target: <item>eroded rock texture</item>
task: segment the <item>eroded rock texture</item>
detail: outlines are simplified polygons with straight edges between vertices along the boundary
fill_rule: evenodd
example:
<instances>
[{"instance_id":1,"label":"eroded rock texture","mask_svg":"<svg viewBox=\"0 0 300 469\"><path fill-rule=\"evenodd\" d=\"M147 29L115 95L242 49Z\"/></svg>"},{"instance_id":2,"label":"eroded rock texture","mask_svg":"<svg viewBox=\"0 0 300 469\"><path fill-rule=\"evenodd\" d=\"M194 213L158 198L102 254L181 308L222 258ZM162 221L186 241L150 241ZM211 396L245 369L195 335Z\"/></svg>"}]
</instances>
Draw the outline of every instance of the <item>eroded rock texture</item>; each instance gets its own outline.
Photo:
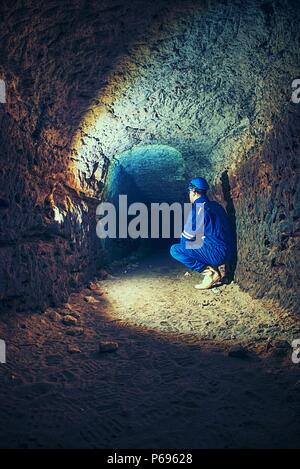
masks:
<instances>
[{"instance_id":1,"label":"eroded rock texture","mask_svg":"<svg viewBox=\"0 0 300 469\"><path fill-rule=\"evenodd\" d=\"M7 83L7 104L0 104L1 146L1 172L0 201L1 221L0 294L5 308L14 304L18 308L39 308L65 299L68 293L94 275L103 256L95 233L95 207L101 198L109 163L121 154L139 145L167 145L180 152L185 162L185 177L200 174L211 180L215 197L227 204L237 229L238 252L236 280L255 295L272 297L288 308L297 309L299 278L297 274L297 242L299 238L299 187L296 182L299 153L299 105L291 102L291 83L299 74L299 2L293 1L171 1L113 0L89 1L27 0L12 2L3 0L0 7L0 77Z\"/></svg>"}]
</instances>

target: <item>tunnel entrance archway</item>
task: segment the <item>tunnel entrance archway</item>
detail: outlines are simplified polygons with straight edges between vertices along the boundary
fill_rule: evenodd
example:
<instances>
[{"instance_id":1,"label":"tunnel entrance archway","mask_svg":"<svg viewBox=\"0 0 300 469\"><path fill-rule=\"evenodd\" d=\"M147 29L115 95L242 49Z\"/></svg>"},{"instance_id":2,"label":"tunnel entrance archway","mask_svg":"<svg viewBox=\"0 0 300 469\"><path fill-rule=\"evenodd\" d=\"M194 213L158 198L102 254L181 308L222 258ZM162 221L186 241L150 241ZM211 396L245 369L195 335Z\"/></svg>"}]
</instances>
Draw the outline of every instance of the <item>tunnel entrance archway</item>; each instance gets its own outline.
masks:
<instances>
[{"instance_id":1,"label":"tunnel entrance archway","mask_svg":"<svg viewBox=\"0 0 300 469\"><path fill-rule=\"evenodd\" d=\"M109 167L104 190L104 199L114 204L118 216L119 195L127 195L128 206L135 202L142 202L149 208L151 203L164 203L183 202L184 198L185 170L185 162L180 152L171 146L154 144L137 146L116 156ZM106 239L102 241L106 256L108 260L116 260L138 251L139 255L144 255L156 249L168 246L173 240L173 234L172 229L170 239L165 239L161 237L157 239L132 239L128 238L124 239Z\"/></svg>"}]
</instances>

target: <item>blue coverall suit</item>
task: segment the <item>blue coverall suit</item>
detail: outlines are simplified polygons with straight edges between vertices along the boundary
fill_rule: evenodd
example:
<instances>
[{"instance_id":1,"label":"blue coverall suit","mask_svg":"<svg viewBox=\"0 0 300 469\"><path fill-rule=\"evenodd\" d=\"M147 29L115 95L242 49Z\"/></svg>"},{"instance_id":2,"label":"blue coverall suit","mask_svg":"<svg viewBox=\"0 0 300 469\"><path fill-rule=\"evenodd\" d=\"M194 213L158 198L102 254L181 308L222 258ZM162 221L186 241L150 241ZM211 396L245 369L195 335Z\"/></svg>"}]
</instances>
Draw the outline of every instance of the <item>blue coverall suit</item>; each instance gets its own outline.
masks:
<instances>
[{"instance_id":1,"label":"blue coverall suit","mask_svg":"<svg viewBox=\"0 0 300 469\"><path fill-rule=\"evenodd\" d=\"M170 251L172 257L194 271L201 272L209 265L215 267L231 261L234 253L233 234L226 211L219 203L209 200L207 196L201 196L194 202L180 239L180 243L172 245ZM199 204L203 204L204 212L204 226L200 227L204 232L203 241L201 247L187 248L185 243L196 240L195 236L198 230L196 223L196 218L199 211Z\"/></svg>"}]
</instances>

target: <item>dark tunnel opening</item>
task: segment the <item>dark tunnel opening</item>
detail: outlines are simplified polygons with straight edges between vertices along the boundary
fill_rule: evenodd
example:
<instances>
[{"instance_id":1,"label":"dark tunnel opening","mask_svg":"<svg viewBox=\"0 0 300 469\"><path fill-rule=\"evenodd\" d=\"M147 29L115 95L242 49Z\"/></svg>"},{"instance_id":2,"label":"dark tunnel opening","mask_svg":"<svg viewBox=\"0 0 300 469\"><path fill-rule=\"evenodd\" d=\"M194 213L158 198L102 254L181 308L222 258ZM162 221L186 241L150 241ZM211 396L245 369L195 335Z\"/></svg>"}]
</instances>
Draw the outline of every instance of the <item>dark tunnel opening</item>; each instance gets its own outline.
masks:
<instances>
[{"instance_id":1,"label":"dark tunnel opening","mask_svg":"<svg viewBox=\"0 0 300 469\"><path fill-rule=\"evenodd\" d=\"M108 171L104 193L104 200L113 204L116 208L117 219L119 219L119 196L126 196L126 202L128 207L132 204L139 203L144 205L144 210L142 215L147 213L139 224L138 231L142 230L142 234L137 238L133 239L128 235L125 239L119 237L121 227L117 226L116 239L105 238L102 242L107 262L129 256L133 254L140 256L148 255L158 250L167 250L177 237L174 231L174 212L170 211L169 233L163 232L162 213L160 212L159 230L155 237L151 236L151 204L169 204L178 203L182 205L186 198L185 188L186 184L184 159L179 151L169 145L141 145L133 148L117 156L111 164ZM128 215L128 225L137 215ZM143 223L145 230L141 229ZM140 214L139 210L135 213Z\"/></svg>"}]
</instances>

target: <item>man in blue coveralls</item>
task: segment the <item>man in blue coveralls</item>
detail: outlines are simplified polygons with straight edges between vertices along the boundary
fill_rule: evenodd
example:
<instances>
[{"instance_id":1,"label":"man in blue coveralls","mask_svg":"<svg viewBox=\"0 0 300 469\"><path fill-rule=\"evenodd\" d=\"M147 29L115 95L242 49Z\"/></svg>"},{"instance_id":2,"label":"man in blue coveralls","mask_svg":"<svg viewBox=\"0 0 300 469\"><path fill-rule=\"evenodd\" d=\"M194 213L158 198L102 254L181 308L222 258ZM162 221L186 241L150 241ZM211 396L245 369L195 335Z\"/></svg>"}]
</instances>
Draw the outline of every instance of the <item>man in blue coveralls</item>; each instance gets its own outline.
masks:
<instances>
[{"instance_id":1,"label":"man in blue coveralls","mask_svg":"<svg viewBox=\"0 0 300 469\"><path fill-rule=\"evenodd\" d=\"M188 187L189 197L192 207L180 238L180 243L172 245L170 251L172 257L192 270L202 273L204 277L201 283L194 287L198 289L205 289L210 288L221 280L221 276L218 266L231 261L234 250L234 238L233 234L226 211L219 203L209 200L207 196L208 184L204 178L198 177L191 180ZM199 243L199 233L201 238L201 243Z\"/></svg>"}]
</instances>

